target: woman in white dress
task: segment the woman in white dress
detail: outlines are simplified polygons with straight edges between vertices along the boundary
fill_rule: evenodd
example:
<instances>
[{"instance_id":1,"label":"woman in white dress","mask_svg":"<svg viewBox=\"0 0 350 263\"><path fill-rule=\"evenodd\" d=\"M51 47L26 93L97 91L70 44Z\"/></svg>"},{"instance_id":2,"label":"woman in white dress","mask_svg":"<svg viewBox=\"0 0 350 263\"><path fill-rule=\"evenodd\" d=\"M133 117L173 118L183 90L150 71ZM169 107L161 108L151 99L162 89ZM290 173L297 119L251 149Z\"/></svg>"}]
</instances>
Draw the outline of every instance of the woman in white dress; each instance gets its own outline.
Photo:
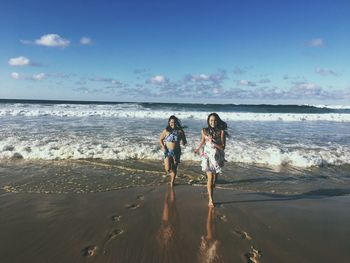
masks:
<instances>
[{"instance_id":1,"label":"woman in white dress","mask_svg":"<svg viewBox=\"0 0 350 263\"><path fill-rule=\"evenodd\" d=\"M227 126L226 122L222 121L217 113L210 113L207 119L208 127L202 129L201 140L200 145L195 149L195 153L198 153L200 149L204 146L203 150L201 154L201 162L202 170L206 172L207 178L207 186L209 202L208 205L210 207L214 207L213 198L213 189L215 186L218 175L221 173L221 169L224 165L225 156L224 152L226 140L227 132Z\"/></svg>"}]
</instances>

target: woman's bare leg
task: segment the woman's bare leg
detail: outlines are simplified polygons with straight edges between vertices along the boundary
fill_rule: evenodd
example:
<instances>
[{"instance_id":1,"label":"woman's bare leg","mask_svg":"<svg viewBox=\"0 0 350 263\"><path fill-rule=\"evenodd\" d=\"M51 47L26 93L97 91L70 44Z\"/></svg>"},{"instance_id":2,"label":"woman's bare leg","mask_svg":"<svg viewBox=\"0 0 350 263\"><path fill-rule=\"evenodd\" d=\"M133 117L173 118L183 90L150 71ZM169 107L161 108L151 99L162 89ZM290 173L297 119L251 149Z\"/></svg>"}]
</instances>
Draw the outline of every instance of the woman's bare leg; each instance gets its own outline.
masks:
<instances>
[{"instance_id":1,"label":"woman's bare leg","mask_svg":"<svg viewBox=\"0 0 350 263\"><path fill-rule=\"evenodd\" d=\"M177 174L177 164L172 163L170 173L171 178L170 185L173 186L174 186L175 179Z\"/></svg>"},{"instance_id":2,"label":"woman's bare leg","mask_svg":"<svg viewBox=\"0 0 350 263\"><path fill-rule=\"evenodd\" d=\"M207 172L207 183L208 199L208 206L210 207L214 207L213 198L213 184L214 174L211 172Z\"/></svg>"},{"instance_id":3,"label":"woman's bare leg","mask_svg":"<svg viewBox=\"0 0 350 263\"><path fill-rule=\"evenodd\" d=\"M164 168L167 174L168 173L170 172L170 157L166 157L164 160Z\"/></svg>"},{"instance_id":4,"label":"woman's bare leg","mask_svg":"<svg viewBox=\"0 0 350 263\"><path fill-rule=\"evenodd\" d=\"M174 185L174 183L176 175L174 172L175 171L170 171L170 175L171 177L170 182L170 186L173 187Z\"/></svg>"},{"instance_id":5,"label":"woman's bare leg","mask_svg":"<svg viewBox=\"0 0 350 263\"><path fill-rule=\"evenodd\" d=\"M175 179L176 175L176 165L174 165L172 158L173 157L166 157L164 160L164 166L166 173L169 173L171 178L170 181L170 185L173 186L174 184Z\"/></svg>"}]
</instances>

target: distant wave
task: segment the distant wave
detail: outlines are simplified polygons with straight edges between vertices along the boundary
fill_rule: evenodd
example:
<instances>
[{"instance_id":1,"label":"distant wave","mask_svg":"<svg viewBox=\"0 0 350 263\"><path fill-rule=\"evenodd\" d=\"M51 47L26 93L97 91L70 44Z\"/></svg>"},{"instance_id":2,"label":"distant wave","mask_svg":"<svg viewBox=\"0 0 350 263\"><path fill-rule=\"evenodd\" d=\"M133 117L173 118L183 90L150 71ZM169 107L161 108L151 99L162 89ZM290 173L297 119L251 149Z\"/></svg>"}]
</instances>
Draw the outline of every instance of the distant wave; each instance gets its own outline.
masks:
<instances>
[{"instance_id":1,"label":"distant wave","mask_svg":"<svg viewBox=\"0 0 350 263\"><path fill-rule=\"evenodd\" d=\"M28 106L28 104L18 104L10 105L6 104L0 106L0 117L13 117L17 116L32 117L38 117L47 116L71 118L78 117L96 117L115 118L166 119L171 115L175 114L181 119L188 119L205 120L210 112L215 110L211 108L206 108L202 105L199 110L184 108L159 108L146 107L140 104L126 104L104 105L89 105L61 104L55 105L35 104ZM350 122L350 114L346 113L277 113L243 112L221 111L218 107L217 111L223 119L227 121L321 121L344 122Z\"/></svg>"},{"instance_id":2,"label":"distant wave","mask_svg":"<svg viewBox=\"0 0 350 263\"><path fill-rule=\"evenodd\" d=\"M92 108L97 107L122 108L127 108L131 106L139 109L142 108L145 110L157 110L180 111L203 111L238 112L267 113L350 113L350 105L310 105L306 104L302 105L282 104L216 104L194 103L165 103L137 102L110 102L88 101L68 101L46 100L14 100L0 99L0 108L13 106L15 107L36 108L44 107L61 108L65 106L73 108L86 107Z\"/></svg>"}]
</instances>

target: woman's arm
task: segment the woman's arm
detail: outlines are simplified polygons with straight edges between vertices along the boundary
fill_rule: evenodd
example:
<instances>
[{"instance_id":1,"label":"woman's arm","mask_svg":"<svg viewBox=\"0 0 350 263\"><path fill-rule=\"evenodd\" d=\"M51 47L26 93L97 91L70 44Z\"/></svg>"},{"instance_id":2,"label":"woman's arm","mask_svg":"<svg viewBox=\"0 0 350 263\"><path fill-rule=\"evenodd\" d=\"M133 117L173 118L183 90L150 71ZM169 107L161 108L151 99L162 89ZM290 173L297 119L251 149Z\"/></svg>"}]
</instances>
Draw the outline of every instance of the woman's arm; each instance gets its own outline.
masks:
<instances>
[{"instance_id":1,"label":"woman's arm","mask_svg":"<svg viewBox=\"0 0 350 263\"><path fill-rule=\"evenodd\" d=\"M223 150L225 149L226 139L226 135L224 131L225 130L221 130L220 135L221 142L222 143L218 144L214 142L214 147L216 147L218 149Z\"/></svg>"},{"instance_id":2,"label":"woman's arm","mask_svg":"<svg viewBox=\"0 0 350 263\"><path fill-rule=\"evenodd\" d=\"M202 129L201 134L201 141L199 145L194 151L195 153L199 153L197 152L202 148L205 143L205 136L204 129Z\"/></svg>"},{"instance_id":3,"label":"woman's arm","mask_svg":"<svg viewBox=\"0 0 350 263\"><path fill-rule=\"evenodd\" d=\"M159 139L162 150L165 151L166 149L166 147L164 143L164 139L166 136L166 131L165 128L161 134Z\"/></svg>"},{"instance_id":4,"label":"woman's arm","mask_svg":"<svg viewBox=\"0 0 350 263\"><path fill-rule=\"evenodd\" d=\"M226 142L226 134L224 130L222 130L221 133L221 138L222 146L223 150L225 150Z\"/></svg>"}]
</instances>

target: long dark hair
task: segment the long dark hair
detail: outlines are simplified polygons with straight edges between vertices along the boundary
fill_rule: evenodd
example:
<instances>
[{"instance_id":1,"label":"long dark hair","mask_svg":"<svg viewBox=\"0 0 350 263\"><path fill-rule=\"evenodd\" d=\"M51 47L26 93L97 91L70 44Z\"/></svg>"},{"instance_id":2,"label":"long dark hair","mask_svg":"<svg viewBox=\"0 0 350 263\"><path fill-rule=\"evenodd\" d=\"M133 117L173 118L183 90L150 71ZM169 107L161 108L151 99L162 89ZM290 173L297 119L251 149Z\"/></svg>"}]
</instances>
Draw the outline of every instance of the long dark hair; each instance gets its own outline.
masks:
<instances>
[{"instance_id":1,"label":"long dark hair","mask_svg":"<svg viewBox=\"0 0 350 263\"><path fill-rule=\"evenodd\" d=\"M168 120L168 124L166 128L166 129L168 132L172 132L173 130L170 126L169 124L171 120L174 120L175 122L175 126L174 130L179 130L183 131L184 126L182 126L181 122L175 115L171 115Z\"/></svg>"},{"instance_id":2,"label":"long dark hair","mask_svg":"<svg viewBox=\"0 0 350 263\"><path fill-rule=\"evenodd\" d=\"M224 131L226 136L228 136L227 129L227 123L222 120L217 113L212 113L208 115L207 122L208 127L206 129L207 133L212 136L216 134L220 131L222 130ZM212 128L209 123L209 118L213 116L215 117L217 121L217 124L216 128Z\"/></svg>"}]
</instances>

